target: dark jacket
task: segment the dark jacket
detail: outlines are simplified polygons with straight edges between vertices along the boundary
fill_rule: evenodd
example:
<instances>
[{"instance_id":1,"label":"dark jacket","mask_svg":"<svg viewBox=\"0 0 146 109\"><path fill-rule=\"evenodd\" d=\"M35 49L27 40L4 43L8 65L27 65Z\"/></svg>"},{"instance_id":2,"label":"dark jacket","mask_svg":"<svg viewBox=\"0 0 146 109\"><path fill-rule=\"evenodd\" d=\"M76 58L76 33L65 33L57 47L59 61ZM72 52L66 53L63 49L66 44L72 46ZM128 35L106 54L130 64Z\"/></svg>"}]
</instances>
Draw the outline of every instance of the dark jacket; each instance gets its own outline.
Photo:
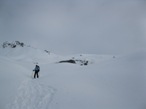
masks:
<instances>
[{"instance_id":1,"label":"dark jacket","mask_svg":"<svg viewBox=\"0 0 146 109\"><path fill-rule=\"evenodd\" d=\"M40 68L37 64L35 68L33 71L38 72L40 71Z\"/></svg>"}]
</instances>

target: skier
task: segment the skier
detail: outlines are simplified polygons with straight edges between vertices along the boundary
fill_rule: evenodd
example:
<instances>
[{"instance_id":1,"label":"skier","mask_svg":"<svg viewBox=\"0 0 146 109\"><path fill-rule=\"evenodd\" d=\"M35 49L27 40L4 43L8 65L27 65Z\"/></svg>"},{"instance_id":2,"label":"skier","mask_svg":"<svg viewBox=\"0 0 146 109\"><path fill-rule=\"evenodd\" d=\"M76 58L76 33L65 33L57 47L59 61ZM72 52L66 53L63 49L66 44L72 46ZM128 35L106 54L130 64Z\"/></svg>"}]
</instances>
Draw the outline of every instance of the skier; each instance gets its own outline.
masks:
<instances>
[{"instance_id":1,"label":"skier","mask_svg":"<svg viewBox=\"0 0 146 109\"><path fill-rule=\"evenodd\" d=\"M32 71L35 71L34 76L35 79L36 75L38 79L39 77L38 72L40 71L40 67L37 65L36 65L34 70Z\"/></svg>"}]
</instances>

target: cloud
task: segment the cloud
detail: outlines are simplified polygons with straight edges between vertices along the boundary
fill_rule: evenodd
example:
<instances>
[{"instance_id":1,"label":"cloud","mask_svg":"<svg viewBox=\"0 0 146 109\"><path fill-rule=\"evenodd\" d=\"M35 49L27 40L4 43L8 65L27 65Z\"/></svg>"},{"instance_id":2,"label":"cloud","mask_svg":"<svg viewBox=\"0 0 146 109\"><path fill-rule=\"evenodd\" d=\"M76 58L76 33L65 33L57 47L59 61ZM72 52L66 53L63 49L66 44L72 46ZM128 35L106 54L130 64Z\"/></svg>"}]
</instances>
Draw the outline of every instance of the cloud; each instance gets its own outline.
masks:
<instances>
[{"instance_id":1,"label":"cloud","mask_svg":"<svg viewBox=\"0 0 146 109\"><path fill-rule=\"evenodd\" d=\"M145 28L141 25L143 21L144 22L146 17L144 16L146 3L142 0L124 1L119 0L117 1L113 0L109 2L108 0L73 0L75 1L67 0L60 1L58 0L54 1L50 0L16 0L10 1L11 0L6 0L0 3L4 4L1 6L0 17L0 24L1 22L0 30L1 28L0 34L1 40L21 40L42 48L49 49L55 52L63 54L64 53L100 53L104 54L115 53L125 53L133 51L142 48L144 48L145 44L145 32L141 30Z\"/></svg>"}]
</instances>

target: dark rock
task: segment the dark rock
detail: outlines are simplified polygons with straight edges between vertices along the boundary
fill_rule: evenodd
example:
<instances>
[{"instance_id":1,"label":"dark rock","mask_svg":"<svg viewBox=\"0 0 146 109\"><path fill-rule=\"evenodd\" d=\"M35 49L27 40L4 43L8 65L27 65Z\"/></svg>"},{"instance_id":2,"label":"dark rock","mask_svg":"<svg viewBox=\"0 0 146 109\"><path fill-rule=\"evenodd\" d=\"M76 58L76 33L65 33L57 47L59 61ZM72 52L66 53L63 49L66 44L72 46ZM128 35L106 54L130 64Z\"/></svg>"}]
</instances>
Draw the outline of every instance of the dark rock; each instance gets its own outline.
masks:
<instances>
[{"instance_id":1,"label":"dark rock","mask_svg":"<svg viewBox=\"0 0 146 109\"><path fill-rule=\"evenodd\" d=\"M76 64L75 60L66 60L62 61L59 61L59 63L69 63Z\"/></svg>"}]
</instances>

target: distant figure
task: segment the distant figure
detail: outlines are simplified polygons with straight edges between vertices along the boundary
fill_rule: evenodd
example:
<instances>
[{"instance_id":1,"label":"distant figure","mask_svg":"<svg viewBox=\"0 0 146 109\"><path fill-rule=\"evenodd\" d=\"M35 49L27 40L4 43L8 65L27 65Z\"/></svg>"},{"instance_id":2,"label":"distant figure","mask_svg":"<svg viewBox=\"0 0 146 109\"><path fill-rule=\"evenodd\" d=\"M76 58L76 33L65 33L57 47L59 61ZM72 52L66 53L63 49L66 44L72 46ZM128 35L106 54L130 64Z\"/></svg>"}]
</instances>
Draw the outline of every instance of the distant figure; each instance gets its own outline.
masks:
<instances>
[{"instance_id":1,"label":"distant figure","mask_svg":"<svg viewBox=\"0 0 146 109\"><path fill-rule=\"evenodd\" d=\"M32 71L35 71L34 76L35 79L36 77L36 75L38 79L39 77L38 72L40 71L40 67L37 65L36 65L34 70Z\"/></svg>"}]
</instances>

